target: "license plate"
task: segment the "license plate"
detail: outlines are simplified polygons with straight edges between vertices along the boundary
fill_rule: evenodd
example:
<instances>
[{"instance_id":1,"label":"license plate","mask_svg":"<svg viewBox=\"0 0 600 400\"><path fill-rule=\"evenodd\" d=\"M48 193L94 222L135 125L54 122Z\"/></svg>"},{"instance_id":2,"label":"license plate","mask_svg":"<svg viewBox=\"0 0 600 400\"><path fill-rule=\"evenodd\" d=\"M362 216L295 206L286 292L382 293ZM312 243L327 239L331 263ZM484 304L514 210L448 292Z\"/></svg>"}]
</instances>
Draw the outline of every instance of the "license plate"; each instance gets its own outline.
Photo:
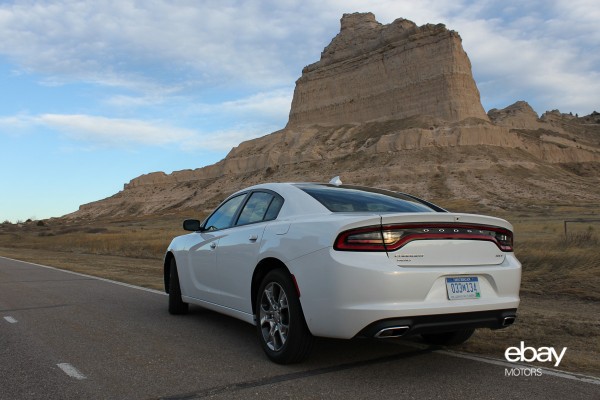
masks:
<instances>
[{"instance_id":1,"label":"license plate","mask_svg":"<svg viewBox=\"0 0 600 400\"><path fill-rule=\"evenodd\" d=\"M476 299L481 297L480 287L479 284L478 277L452 277L450 278L446 278L446 283L448 298L450 300L472 299Z\"/></svg>"}]
</instances>

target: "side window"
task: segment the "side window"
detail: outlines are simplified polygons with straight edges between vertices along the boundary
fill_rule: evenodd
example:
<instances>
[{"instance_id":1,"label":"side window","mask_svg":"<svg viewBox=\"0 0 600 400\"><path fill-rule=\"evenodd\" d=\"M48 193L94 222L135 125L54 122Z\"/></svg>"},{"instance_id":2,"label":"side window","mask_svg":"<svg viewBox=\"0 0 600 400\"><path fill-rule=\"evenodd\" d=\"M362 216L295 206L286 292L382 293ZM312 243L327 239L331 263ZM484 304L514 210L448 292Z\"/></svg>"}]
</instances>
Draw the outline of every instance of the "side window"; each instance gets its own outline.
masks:
<instances>
[{"instance_id":1,"label":"side window","mask_svg":"<svg viewBox=\"0 0 600 400\"><path fill-rule=\"evenodd\" d=\"M281 208L283 204L283 198L282 198L278 196L274 196L272 201L268 208L264 219L267 221L275 219L278 215Z\"/></svg>"},{"instance_id":2,"label":"side window","mask_svg":"<svg viewBox=\"0 0 600 400\"><path fill-rule=\"evenodd\" d=\"M245 194L242 194L230 199L219 207L209 218L204 225L205 230L209 230L209 231L222 229L230 227L233 223L233 219L239 207L245 198Z\"/></svg>"},{"instance_id":3,"label":"side window","mask_svg":"<svg viewBox=\"0 0 600 400\"><path fill-rule=\"evenodd\" d=\"M244 225L262 221L268 221L276 218L283 204L283 200L280 196L266 192L254 192L248 200L241 212L236 225Z\"/></svg>"},{"instance_id":4,"label":"side window","mask_svg":"<svg viewBox=\"0 0 600 400\"><path fill-rule=\"evenodd\" d=\"M264 218L274 196L272 194L264 192L253 192L243 209L237 222L237 225L243 225L262 221Z\"/></svg>"}]
</instances>

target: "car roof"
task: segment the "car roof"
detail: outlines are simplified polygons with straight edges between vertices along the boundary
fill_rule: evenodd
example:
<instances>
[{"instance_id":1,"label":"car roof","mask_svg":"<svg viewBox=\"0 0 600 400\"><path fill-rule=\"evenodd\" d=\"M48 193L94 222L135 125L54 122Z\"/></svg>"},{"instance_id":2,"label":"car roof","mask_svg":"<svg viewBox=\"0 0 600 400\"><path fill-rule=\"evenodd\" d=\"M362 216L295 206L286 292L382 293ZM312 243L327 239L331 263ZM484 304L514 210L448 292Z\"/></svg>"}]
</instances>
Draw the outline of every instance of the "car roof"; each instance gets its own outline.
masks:
<instances>
[{"instance_id":1,"label":"car roof","mask_svg":"<svg viewBox=\"0 0 600 400\"><path fill-rule=\"evenodd\" d=\"M242 193L254 190L271 190L278 193L286 199L286 205L282 211L285 214L293 215L310 214L316 213L321 214L328 214L332 212L317 199L305 191L304 188L317 187L322 187L360 190L369 192L382 194L397 197L411 198L415 201L429 207L432 211L443 212L448 212L436 205L408 194L384 189L354 185L337 185L329 183L311 182L274 182L254 185L236 192L232 196Z\"/></svg>"}]
</instances>

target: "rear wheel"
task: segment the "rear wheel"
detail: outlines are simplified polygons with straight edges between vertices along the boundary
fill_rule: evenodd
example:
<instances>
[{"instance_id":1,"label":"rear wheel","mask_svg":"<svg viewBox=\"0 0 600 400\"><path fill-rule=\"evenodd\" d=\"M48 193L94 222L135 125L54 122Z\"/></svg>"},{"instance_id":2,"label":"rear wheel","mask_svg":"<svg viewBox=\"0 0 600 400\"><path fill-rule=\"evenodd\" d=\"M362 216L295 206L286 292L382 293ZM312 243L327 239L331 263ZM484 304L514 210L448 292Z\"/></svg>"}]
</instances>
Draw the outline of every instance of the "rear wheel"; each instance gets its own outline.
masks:
<instances>
[{"instance_id":1,"label":"rear wheel","mask_svg":"<svg viewBox=\"0 0 600 400\"><path fill-rule=\"evenodd\" d=\"M455 331L431 334L423 334L421 335L426 342L430 344L439 345L458 345L463 343L469 339L472 335L476 329L464 329Z\"/></svg>"},{"instance_id":2,"label":"rear wheel","mask_svg":"<svg viewBox=\"0 0 600 400\"><path fill-rule=\"evenodd\" d=\"M169 304L168 309L170 314L177 315L186 314L189 308L189 304L182 301L181 292L176 262L174 258L171 258L170 265L169 293Z\"/></svg>"},{"instance_id":3,"label":"rear wheel","mask_svg":"<svg viewBox=\"0 0 600 400\"><path fill-rule=\"evenodd\" d=\"M277 268L267 274L260 285L257 297L257 333L263 349L268 357L273 361L280 364L288 364L302 361L307 358L312 348L314 340L305 322L295 285L287 272Z\"/></svg>"}]
</instances>

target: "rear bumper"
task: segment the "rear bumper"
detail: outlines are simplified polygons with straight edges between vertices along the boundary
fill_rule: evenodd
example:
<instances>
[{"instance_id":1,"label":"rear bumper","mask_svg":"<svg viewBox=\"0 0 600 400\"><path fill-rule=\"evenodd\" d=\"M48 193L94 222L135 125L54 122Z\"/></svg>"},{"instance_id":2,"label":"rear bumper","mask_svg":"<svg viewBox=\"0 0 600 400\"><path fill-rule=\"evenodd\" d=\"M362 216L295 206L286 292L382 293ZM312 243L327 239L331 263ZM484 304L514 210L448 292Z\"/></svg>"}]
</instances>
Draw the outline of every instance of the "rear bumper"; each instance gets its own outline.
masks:
<instances>
[{"instance_id":1,"label":"rear bumper","mask_svg":"<svg viewBox=\"0 0 600 400\"><path fill-rule=\"evenodd\" d=\"M521 265L512 253L507 253L503 262L497 265L441 266L428 266L400 267L383 253L337 252L325 249L288 262L289 271L295 276L301 294L300 300L307 325L313 335L334 338L348 339L363 333L368 328L382 321L405 321L414 335L427 330L431 332L474 327L501 328L502 311L511 310L513 317L519 305L519 292L521 277ZM472 276L478 277L481 288L481 299L448 300L445 277Z\"/></svg>"},{"instance_id":2,"label":"rear bumper","mask_svg":"<svg viewBox=\"0 0 600 400\"><path fill-rule=\"evenodd\" d=\"M377 321L372 323L358 333L355 337L365 337L369 338L374 337L384 338L456 331L456 330L482 328L499 329L504 328L512 324L516 318L517 309L505 309L503 310L493 310L478 312L472 312L451 314L431 315L413 316L405 318L394 318Z\"/></svg>"}]
</instances>

